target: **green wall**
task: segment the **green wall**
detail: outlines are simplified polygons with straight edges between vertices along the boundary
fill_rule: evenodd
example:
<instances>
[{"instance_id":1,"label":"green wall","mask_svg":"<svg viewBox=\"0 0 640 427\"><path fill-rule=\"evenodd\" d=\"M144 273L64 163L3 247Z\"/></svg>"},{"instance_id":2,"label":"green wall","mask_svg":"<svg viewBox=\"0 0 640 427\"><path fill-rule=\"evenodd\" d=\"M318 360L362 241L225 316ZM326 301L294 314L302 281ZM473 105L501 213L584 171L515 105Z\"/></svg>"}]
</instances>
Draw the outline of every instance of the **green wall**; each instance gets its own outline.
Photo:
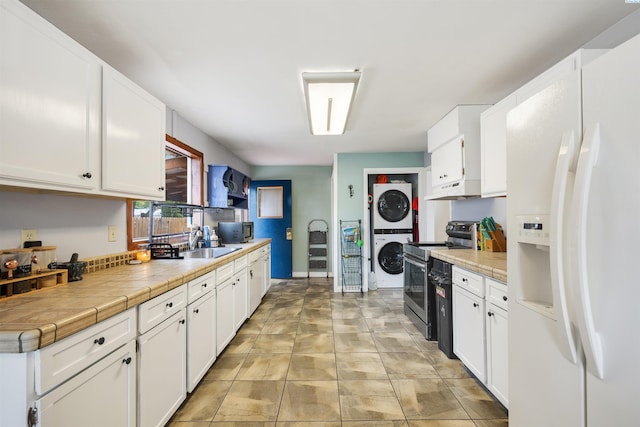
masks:
<instances>
[{"instance_id":1,"label":"green wall","mask_svg":"<svg viewBox=\"0 0 640 427\"><path fill-rule=\"evenodd\" d=\"M424 152L405 152L401 153L345 153L337 155L337 192L336 196L338 220L362 220L363 202L368 195L363 187L363 170L370 168L385 168L424 167ZM349 185L353 185L353 197L350 197Z\"/></svg>"},{"instance_id":2,"label":"green wall","mask_svg":"<svg viewBox=\"0 0 640 427\"><path fill-rule=\"evenodd\" d=\"M293 261L292 268L294 275L307 272L307 251L308 223L314 219L324 219L331 226L331 174L332 168L328 166L251 166L251 180L292 180L292 193ZM331 271L331 246L329 246L329 271Z\"/></svg>"}]
</instances>

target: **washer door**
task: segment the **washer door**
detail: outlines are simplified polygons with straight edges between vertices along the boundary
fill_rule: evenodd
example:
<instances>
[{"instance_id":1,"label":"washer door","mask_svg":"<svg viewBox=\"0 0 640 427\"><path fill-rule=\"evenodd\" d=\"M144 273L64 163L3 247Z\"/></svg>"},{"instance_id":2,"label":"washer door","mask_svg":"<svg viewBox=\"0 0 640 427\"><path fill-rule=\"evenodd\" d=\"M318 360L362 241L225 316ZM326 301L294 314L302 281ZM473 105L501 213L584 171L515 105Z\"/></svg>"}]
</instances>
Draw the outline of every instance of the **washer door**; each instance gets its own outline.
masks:
<instances>
[{"instance_id":1,"label":"washer door","mask_svg":"<svg viewBox=\"0 0 640 427\"><path fill-rule=\"evenodd\" d=\"M393 189L381 194L377 202L377 211L384 220L391 222L398 222L405 218L409 214L411 206L408 197L401 191Z\"/></svg>"},{"instance_id":2,"label":"washer door","mask_svg":"<svg viewBox=\"0 0 640 427\"><path fill-rule=\"evenodd\" d=\"M386 273L395 275L403 273L403 244L398 242L389 242L381 248L378 254L378 264Z\"/></svg>"}]
</instances>

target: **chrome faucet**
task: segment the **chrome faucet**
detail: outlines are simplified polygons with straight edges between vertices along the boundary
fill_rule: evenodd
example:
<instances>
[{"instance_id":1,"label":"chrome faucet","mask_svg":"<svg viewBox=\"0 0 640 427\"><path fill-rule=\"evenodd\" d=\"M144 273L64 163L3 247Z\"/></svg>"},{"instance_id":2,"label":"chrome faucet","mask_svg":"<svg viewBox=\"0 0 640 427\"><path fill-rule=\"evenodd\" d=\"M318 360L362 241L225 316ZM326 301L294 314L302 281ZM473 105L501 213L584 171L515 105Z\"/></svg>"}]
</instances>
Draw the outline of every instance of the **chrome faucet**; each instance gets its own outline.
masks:
<instances>
[{"instance_id":1,"label":"chrome faucet","mask_svg":"<svg viewBox=\"0 0 640 427\"><path fill-rule=\"evenodd\" d=\"M196 249L198 241L202 240L202 231L201 231L199 226L197 226L190 232L189 239L189 246L191 250L192 250Z\"/></svg>"}]
</instances>

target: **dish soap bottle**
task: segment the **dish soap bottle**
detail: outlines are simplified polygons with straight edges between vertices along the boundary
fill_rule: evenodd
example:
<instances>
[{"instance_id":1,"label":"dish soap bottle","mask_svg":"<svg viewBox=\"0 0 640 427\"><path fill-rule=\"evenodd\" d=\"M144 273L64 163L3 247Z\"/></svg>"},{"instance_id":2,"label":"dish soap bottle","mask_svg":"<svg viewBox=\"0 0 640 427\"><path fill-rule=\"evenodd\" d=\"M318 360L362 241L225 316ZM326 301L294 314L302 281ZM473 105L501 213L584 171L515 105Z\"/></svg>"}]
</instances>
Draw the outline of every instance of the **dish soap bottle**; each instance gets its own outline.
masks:
<instances>
[{"instance_id":1,"label":"dish soap bottle","mask_svg":"<svg viewBox=\"0 0 640 427\"><path fill-rule=\"evenodd\" d=\"M215 228L211 231L213 231L212 236L212 247L218 247L219 245L219 239L216 233Z\"/></svg>"},{"instance_id":2,"label":"dish soap bottle","mask_svg":"<svg viewBox=\"0 0 640 427\"><path fill-rule=\"evenodd\" d=\"M205 246L206 248L210 248L211 246L211 237L210 230L209 226L204 226L204 236Z\"/></svg>"}]
</instances>

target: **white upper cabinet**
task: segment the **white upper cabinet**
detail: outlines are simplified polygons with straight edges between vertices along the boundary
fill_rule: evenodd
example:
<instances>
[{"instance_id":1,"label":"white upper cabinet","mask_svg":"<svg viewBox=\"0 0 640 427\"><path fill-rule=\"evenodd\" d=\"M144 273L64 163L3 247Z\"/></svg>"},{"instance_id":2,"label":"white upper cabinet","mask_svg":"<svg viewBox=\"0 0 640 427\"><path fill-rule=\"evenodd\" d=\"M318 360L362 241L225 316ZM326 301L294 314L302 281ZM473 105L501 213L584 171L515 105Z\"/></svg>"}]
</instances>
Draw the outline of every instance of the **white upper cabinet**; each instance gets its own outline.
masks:
<instances>
[{"instance_id":1,"label":"white upper cabinet","mask_svg":"<svg viewBox=\"0 0 640 427\"><path fill-rule=\"evenodd\" d=\"M509 111L517 105L515 94L504 99L481 114L481 192L483 197L506 196L506 118Z\"/></svg>"},{"instance_id":2,"label":"white upper cabinet","mask_svg":"<svg viewBox=\"0 0 640 427\"><path fill-rule=\"evenodd\" d=\"M428 188L426 199L453 199L461 197L478 197L480 193L480 114L490 106L486 105L461 105L456 107L431 128L428 132L428 150L431 155L431 188Z\"/></svg>"},{"instance_id":3,"label":"white upper cabinet","mask_svg":"<svg viewBox=\"0 0 640 427\"><path fill-rule=\"evenodd\" d=\"M105 65L103 74L102 171L102 187L105 192L113 192L155 200L165 200L165 105L152 96L114 69Z\"/></svg>"},{"instance_id":4,"label":"white upper cabinet","mask_svg":"<svg viewBox=\"0 0 640 427\"><path fill-rule=\"evenodd\" d=\"M482 151L481 155L482 161L482 197L507 196L506 176L506 154L507 134L506 123L507 115L511 109L547 87L561 79L606 52L606 50L592 50L580 49L538 76L481 114L482 141Z\"/></svg>"},{"instance_id":5,"label":"white upper cabinet","mask_svg":"<svg viewBox=\"0 0 640 427\"><path fill-rule=\"evenodd\" d=\"M0 5L0 183L8 185L81 191L89 191L100 187L100 63L99 59L44 20L20 3L3 1Z\"/></svg>"},{"instance_id":6,"label":"white upper cabinet","mask_svg":"<svg viewBox=\"0 0 640 427\"><path fill-rule=\"evenodd\" d=\"M164 153L166 109L164 105L20 2L12 0L3 0L0 4L0 185L159 200L165 200Z\"/></svg>"}]
</instances>

